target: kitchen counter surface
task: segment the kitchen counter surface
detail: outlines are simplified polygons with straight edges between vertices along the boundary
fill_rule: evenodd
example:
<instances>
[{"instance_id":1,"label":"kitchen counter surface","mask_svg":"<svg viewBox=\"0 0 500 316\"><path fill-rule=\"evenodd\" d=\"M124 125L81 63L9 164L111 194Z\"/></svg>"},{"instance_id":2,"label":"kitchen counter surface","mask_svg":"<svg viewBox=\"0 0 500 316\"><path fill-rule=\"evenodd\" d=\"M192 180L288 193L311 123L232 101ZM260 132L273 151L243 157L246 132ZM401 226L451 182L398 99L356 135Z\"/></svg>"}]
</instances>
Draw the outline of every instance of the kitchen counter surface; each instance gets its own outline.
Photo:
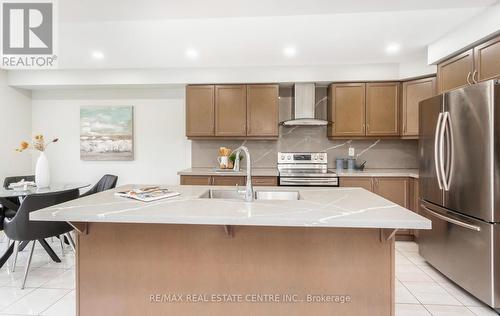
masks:
<instances>
[{"instance_id":1,"label":"kitchen counter surface","mask_svg":"<svg viewBox=\"0 0 500 316\"><path fill-rule=\"evenodd\" d=\"M398 177L404 177L419 178L419 169L366 169L362 171L349 171L345 170L342 172L338 172L338 177ZM332 171L336 171L334 168Z\"/></svg>"},{"instance_id":2,"label":"kitchen counter surface","mask_svg":"<svg viewBox=\"0 0 500 316\"><path fill-rule=\"evenodd\" d=\"M215 168L189 168L180 171L177 173L178 175L193 176L246 176L246 170L242 169L238 172L225 172L215 171ZM252 168L252 176L270 176L277 177L279 174L277 168Z\"/></svg>"},{"instance_id":3,"label":"kitchen counter surface","mask_svg":"<svg viewBox=\"0 0 500 316\"><path fill-rule=\"evenodd\" d=\"M260 187L255 191L299 191L300 197L298 201L259 200L249 203L236 199L209 199L201 197L210 189L234 190L234 187L198 186L163 186L182 194L178 197L147 203L114 196L114 189L30 213L30 220L54 221L120 223L165 224L220 225L269 226L300 227L384 228L419 229L430 229L431 224L429 220L362 188L308 188ZM115 189L121 191L144 185L128 185Z\"/></svg>"}]
</instances>

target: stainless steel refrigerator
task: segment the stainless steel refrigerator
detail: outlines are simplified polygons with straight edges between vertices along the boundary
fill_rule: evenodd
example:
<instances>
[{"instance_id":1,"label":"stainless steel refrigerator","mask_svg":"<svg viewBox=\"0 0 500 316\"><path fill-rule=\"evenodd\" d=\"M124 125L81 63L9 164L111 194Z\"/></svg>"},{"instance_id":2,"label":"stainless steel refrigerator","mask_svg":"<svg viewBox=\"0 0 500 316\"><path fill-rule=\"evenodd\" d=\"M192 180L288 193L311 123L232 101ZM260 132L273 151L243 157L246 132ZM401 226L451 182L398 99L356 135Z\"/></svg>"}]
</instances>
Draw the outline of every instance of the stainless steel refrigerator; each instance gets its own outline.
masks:
<instances>
[{"instance_id":1,"label":"stainless steel refrigerator","mask_svg":"<svg viewBox=\"0 0 500 316\"><path fill-rule=\"evenodd\" d=\"M419 237L420 254L434 267L477 298L496 309L500 309L500 137L500 81L492 80L452 91L420 102L420 139L419 144L421 208L420 213L432 221L432 229L428 231L421 231Z\"/></svg>"}]
</instances>

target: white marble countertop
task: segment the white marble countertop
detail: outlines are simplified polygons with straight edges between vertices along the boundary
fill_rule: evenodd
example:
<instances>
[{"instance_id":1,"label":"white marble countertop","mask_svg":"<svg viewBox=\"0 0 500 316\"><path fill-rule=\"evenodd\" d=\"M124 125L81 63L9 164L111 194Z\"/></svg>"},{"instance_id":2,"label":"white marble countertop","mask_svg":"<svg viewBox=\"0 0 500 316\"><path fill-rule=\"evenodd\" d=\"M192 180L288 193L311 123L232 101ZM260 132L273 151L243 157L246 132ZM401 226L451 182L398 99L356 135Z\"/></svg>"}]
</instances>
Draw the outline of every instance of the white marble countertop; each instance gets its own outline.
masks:
<instances>
[{"instance_id":1,"label":"white marble countertop","mask_svg":"<svg viewBox=\"0 0 500 316\"><path fill-rule=\"evenodd\" d=\"M147 203L116 197L113 191L107 191L30 213L30 220L88 222L172 224L273 226L300 227L385 228L418 229L430 229L432 223L427 219L362 188L310 188L259 187L255 191L299 191L301 200L295 201L259 200L249 203L236 199L208 199L200 197L210 189L220 189L235 190L235 187L183 186L164 186L182 194L178 197ZM115 190L131 189L132 184Z\"/></svg>"},{"instance_id":2,"label":"white marble countertop","mask_svg":"<svg viewBox=\"0 0 500 316\"><path fill-rule=\"evenodd\" d=\"M337 172L339 177L404 177L419 178L419 169L366 169L362 171L350 171L344 170L341 172ZM331 170L336 172L335 168Z\"/></svg>"},{"instance_id":3,"label":"white marble countertop","mask_svg":"<svg viewBox=\"0 0 500 316\"><path fill-rule=\"evenodd\" d=\"M221 172L214 169L216 168L190 168L179 171L177 174L180 175L205 176L246 176L246 170L242 168L239 172L225 171ZM277 168L252 168L252 176L272 176L277 177L279 174Z\"/></svg>"}]
</instances>

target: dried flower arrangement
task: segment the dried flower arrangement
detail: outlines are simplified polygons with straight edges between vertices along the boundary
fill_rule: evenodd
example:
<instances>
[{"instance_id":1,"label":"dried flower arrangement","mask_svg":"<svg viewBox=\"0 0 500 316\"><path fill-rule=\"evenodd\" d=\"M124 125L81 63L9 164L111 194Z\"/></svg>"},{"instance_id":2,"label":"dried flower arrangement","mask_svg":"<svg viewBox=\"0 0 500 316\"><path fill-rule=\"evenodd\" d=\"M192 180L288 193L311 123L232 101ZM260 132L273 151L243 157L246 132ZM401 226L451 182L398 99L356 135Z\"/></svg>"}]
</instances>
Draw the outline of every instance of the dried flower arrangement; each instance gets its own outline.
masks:
<instances>
[{"instance_id":1,"label":"dried flower arrangement","mask_svg":"<svg viewBox=\"0 0 500 316\"><path fill-rule=\"evenodd\" d=\"M19 148L16 149L17 152L22 152L29 149L33 149L42 152L44 152L48 146L52 143L56 143L60 139L56 138L55 137L52 141L46 142L43 135L35 135L31 144L30 143L26 141L22 141Z\"/></svg>"}]
</instances>

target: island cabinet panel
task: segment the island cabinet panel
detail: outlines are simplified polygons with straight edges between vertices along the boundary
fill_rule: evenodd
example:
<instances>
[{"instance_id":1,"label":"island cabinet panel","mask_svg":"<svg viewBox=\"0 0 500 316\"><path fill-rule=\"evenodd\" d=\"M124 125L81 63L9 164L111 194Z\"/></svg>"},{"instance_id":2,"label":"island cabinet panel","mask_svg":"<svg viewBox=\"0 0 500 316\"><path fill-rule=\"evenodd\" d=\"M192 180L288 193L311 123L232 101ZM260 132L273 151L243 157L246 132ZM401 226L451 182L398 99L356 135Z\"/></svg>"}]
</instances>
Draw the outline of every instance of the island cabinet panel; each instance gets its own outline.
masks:
<instances>
[{"instance_id":1,"label":"island cabinet panel","mask_svg":"<svg viewBox=\"0 0 500 316\"><path fill-rule=\"evenodd\" d=\"M244 186L246 182L246 177L240 176L213 176L212 181L212 185L221 186Z\"/></svg>"},{"instance_id":2,"label":"island cabinet panel","mask_svg":"<svg viewBox=\"0 0 500 316\"><path fill-rule=\"evenodd\" d=\"M343 187L360 187L365 189L369 191L373 191L373 179L370 177L341 177L340 180L340 186Z\"/></svg>"},{"instance_id":3,"label":"island cabinet panel","mask_svg":"<svg viewBox=\"0 0 500 316\"><path fill-rule=\"evenodd\" d=\"M212 179L212 177L210 176L181 176L180 180L181 185L211 185Z\"/></svg>"},{"instance_id":4,"label":"island cabinet panel","mask_svg":"<svg viewBox=\"0 0 500 316\"><path fill-rule=\"evenodd\" d=\"M233 226L228 236L223 226L208 225L126 224L88 223L88 234L77 234L76 266L77 282L76 286L77 316L104 316L171 315L182 316L205 315L232 315L251 316L255 315L326 316L336 315L349 316L395 316L394 286L394 262L395 258L394 239L381 240L381 231L377 229ZM320 295L340 295L349 297L349 301L344 303L330 301L337 297L328 298ZM240 298L232 296L220 302L221 294L242 296ZM171 298L173 294L182 296L179 301Z\"/></svg>"},{"instance_id":5,"label":"island cabinet panel","mask_svg":"<svg viewBox=\"0 0 500 316\"><path fill-rule=\"evenodd\" d=\"M468 85L472 82L472 76L474 65L474 50L472 49L465 52L438 64L437 74L438 88L438 93L442 93L454 89Z\"/></svg>"},{"instance_id":6,"label":"island cabinet panel","mask_svg":"<svg viewBox=\"0 0 500 316\"><path fill-rule=\"evenodd\" d=\"M329 91L328 120L330 121L330 125L328 127L328 136L333 137L365 136L365 83L348 83L344 84L330 84Z\"/></svg>"},{"instance_id":7,"label":"island cabinet panel","mask_svg":"<svg viewBox=\"0 0 500 316\"><path fill-rule=\"evenodd\" d=\"M366 136L399 136L399 98L400 82L383 82L381 83L366 83Z\"/></svg>"},{"instance_id":8,"label":"island cabinet panel","mask_svg":"<svg viewBox=\"0 0 500 316\"><path fill-rule=\"evenodd\" d=\"M496 78L500 78L500 36L495 38L475 47L474 51L475 67L474 80L478 81L478 82Z\"/></svg>"},{"instance_id":9,"label":"island cabinet panel","mask_svg":"<svg viewBox=\"0 0 500 316\"><path fill-rule=\"evenodd\" d=\"M246 85L215 85L215 136L246 136L247 130L247 108L246 104L247 100L246 93Z\"/></svg>"},{"instance_id":10,"label":"island cabinet panel","mask_svg":"<svg viewBox=\"0 0 500 316\"><path fill-rule=\"evenodd\" d=\"M278 126L279 124L279 85L247 85L247 136L260 136L277 137L279 132Z\"/></svg>"},{"instance_id":11,"label":"island cabinet panel","mask_svg":"<svg viewBox=\"0 0 500 316\"><path fill-rule=\"evenodd\" d=\"M194 85L186 87L186 135L189 137L207 137L215 135L215 89L214 85Z\"/></svg>"},{"instance_id":12,"label":"island cabinet panel","mask_svg":"<svg viewBox=\"0 0 500 316\"><path fill-rule=\"evenodd\" d=\"M419 102L436 95L436 78L434 77L403 82L402 115L401 114L402 126L401 136L416 138L419 136Z\"/></svg>"}]
</instances>

